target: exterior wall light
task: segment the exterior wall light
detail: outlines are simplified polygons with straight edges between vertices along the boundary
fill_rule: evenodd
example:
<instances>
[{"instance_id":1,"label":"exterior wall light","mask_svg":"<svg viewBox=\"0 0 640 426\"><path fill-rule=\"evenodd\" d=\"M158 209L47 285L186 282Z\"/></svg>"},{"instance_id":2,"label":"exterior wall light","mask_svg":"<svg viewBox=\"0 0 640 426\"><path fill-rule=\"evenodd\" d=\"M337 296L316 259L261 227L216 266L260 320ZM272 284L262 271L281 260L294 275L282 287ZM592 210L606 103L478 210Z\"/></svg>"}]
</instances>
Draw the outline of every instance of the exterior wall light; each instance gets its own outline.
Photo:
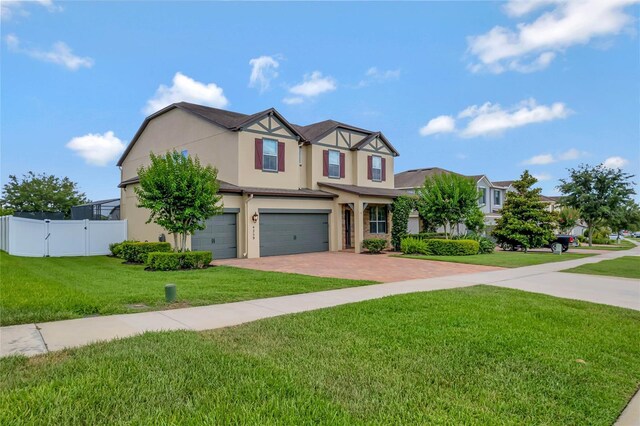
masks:
<instances>
[{"instance_id":1,"label":"exterior wall light","mask_svg":"<svg viewBox=\"0 0 640 426\"><path fill-rule=\"evenodd\" d=\"M259 218L257 211L252 217L252 219L253 223L257 223L258 221L258 216Z\"/></svg>"}]
</instances>

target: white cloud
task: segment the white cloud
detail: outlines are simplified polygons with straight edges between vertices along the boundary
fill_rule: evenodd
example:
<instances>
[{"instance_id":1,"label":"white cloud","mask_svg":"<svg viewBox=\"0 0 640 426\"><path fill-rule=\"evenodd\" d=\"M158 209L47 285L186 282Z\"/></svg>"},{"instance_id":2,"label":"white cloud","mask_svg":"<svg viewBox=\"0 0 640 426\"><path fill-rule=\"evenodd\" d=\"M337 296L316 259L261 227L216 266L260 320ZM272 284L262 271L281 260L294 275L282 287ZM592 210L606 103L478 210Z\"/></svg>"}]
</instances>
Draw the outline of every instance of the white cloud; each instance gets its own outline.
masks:
<instances>
[{"instance_id":1,"label":"white cloud","mask_svg":"<svg viewBox=\"0 0 640 426\"><path fill-rule=\"evenodd\" d=\"M523 164L528 165L544 165L554 163L556 160L552 154L540 154L542 155L537 155L529 159L524 161Z\"/></svg>"},{"instance_id":2,"label":"white cloud","mask_svg":"<svg viewBox=\"0 0 640 426\"><path fill-rule=\"evenodd\" d=\"M24 7L25 4L37 4L46 8L50 12L54 12L63 10L61 6L54 4L52 0L0 0L0 18L3 20L8 20L16 16L29 16L28 11Z\"/></svg>"},{"instance_id":3,"label":"white cloud","mask_svg":"<svg viewBox=\"0 0 640 426\"><path fill-rule=\"evenodd\" d=\"M70 70L74 71L80 68L91 68L95 61L89 57L81 57L74 54L69 46L63 42L59 41L53 44L52 48L46 51L35 48L23 47L18 37L14 34L8 34L5 39L8 49L14 52L24 54L40 61L53 63L64 67Z\"/></svg>"},{"instance_id":4,"label":"white cloud","mask_svg":"<svg viewBox=\"0 0 640 426\"><path fill-rule=\"evenodd\" d=\"M527 165L545 165L553 163L560 161L567 161L574 160L586 155L586 153L574 148L568 150L560 153L556 155L550 154L542 154L534 156L528 159L523 161L522 164Z\"/></svg>"},{"instance_id":5,"label":"white cloud","mask_svg":"<svg viewBox=\"0 0 640 426\"><path fill-rule=\"evenodd\" d=\"M612 169L620 169L627 165L629 161L626 159L622 157L618 156L614 156L606 159L602 164L604 167Z\"/></svg>"},{"instance_id":6,"label":"white cloud","mask_svg":"<svg viewBox=\"0 0 640 426\"><path fill-rule=\"evenodd\" d=\"M269 88L270 81L278 76L277 68L279 67L279 62L271 56L260 56L260 57L251 59L249 62L252 68L250 76L249 85L251 87L259 87L261 93Z\"/></svg>"},{"instance_id":7,"label":"white cloud","mask_svg":"<svg viewBox=\"0 0 640 426\"><path fill-rule=\"evenodd\" d=\"M542 172L544 173L534 174L533 173L533 177L537 179L539 181L547 181L552 179L552 177L550 174L546 173Z\"/></svg>"},{"instance_id":8,"label":"white cloud","mask_svg":"<svg viewBox=\"0 0 640 426\"><path fill-rule=\"evenodd\" d=\"M374 66L369 68L365 73L365 77L358 83L357 88L364 87L368 86L374 83L381 83L390 80L395 80L399 79L401 73L400 69L390 70L381 70L377 67Z\"/></svg>"},{"instance_id":9,"label":"white cloud","mask_svg":"<svg viewBox=\"0 0 640 426\"><path fill-rule=\"evenodd\" d=\"M286 97L283 99L283 103L290 105L294 105L303 103L304 101L305 100L301 97Z\"/></svg>"},{"instance_id":10,"label":"white cloud","mask_svg":"<svg viewBox=\"0 0 640 426\"><path fill-rule=\"evenodd\" d=\"M519 22L514 29L496 26L486 33L468 38L469 52L477 58L477 62L470 65L470 69L474 72L485 70L496 73L507 71L532 72L546 68L558 54L572 46L588 44L592 39L617 35L635 21L633 16L625 12L625 8L640 1L640 0L548 0L534 1L512 0L505 5L506 14L518 18L537 10L543 9L542 13L532 22Z\"/></svg>"},{"instance_id":11,"label":"white cloud","mask_svg":"<svg viewBox=\"0 0 640 426\"><path fill-rule=\"evenodd\" d=\"M472 118L468 123L465 129L461 131L461 136L468 138L486 135L499 134L509 129L525 126L531 124L544 122L558 119L565 118L569 115L570 111L564 104L558 102L549 106L543 105L538 105L534 99L529 99L514 107L505 110L498 105L486 104L471 113L467 116ZM477 107L473 106L468 108L464 112Z\"/></svg>"},{"instance_id":12,"label":"white cloud","mask_svg":"<svg viewBox=\"0 0 640 426\"><path fill-rule=\"evenodd\" d=\"M284 98L283 102L290 104L298 104L303 102L304 100L318 96L318 95L336 90L337 86L336 80L329 76L324 77L320 71L315 71L310 74L305 74L302 82L289 88L289 93L295 96Z\"/></svg>"},{"instance_id":13,"label":"white cloud","mask_svg":"<svg viewBox=\"0 0 640 426\"><path fill-rule=\"evenodd\" d=\"M85 160L87 164L99 166L104 166L108 165L116 159L125 150L125 145L120 139L115 136L113 131L108 131L103 134L89 134L71 139L65 146L70 149Z\"/></svg>"},{"instance_id":14,"label":"white cloud","mask_svg":"<svg viewBox=\"0 0 640 426\"><path fill-rule=\"evenodd\" d=\"M505 109L498 104L487 102L481 105L472 105L464 109L457 114L457 120L466 120L466 125L460 131L456 131L455 118L449 115L442 115L433 119L420 129L420 134L426 136L438 133L455 132L461 137L468 138L489 135L500 134L509 129L525 126L531 124L555 120L567 117L572 112L564 104L559 102L548 105L538 105L535 99L527 99L510 108Z\"/></svg>"},{"instance_id":15,"label":"white cloud","mask_svg":"<svg viewBox=\"0 0 640 426\"><path fill-rule=\"evenodd\" d=\"M213 83L206 84L195 80L177 71L173 78L171 88L161 84L156 91L155 95L147 101L147 104L143 110L147 114L153 113L173 103L184 101L220 108L225 107L228 103L228 99L224 96L222 88Z\"/></svg>"},{"instance_id":16,"label":"white cloud","mask_svg":"<svg viewBox=\"0 0 640 426\"><path fill-rule=\"evenodd\" d=\"M455 119L448 115L442 115L430 120L426 125L420 128L419 132L421 136L427 136L440 133L450 133L455 131Z\"/></svg>"}]
</instances>

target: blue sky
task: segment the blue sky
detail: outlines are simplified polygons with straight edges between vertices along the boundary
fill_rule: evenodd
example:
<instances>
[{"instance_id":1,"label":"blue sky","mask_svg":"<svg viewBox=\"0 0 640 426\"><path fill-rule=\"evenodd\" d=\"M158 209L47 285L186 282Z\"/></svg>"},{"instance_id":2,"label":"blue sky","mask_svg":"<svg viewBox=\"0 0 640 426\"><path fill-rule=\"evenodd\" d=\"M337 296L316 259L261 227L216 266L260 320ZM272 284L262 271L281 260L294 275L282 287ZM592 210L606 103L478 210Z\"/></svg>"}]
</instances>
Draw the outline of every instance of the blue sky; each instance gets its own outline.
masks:
<instances>
[{"instance_id":1,"label":"blue sky","mask_svg":"<svg viewBox=\"0 0 640 426\"><path fill-rule=\"evenodd\" d=\"M148 112L178 98L250 114L273 106L293 123L305 124L330 118L384 133L402 155L396 160L396 172L412 168L436 166L472 175L485 174L492 180L516 179L525 167L540 178L544 193L553 195L558 178L566 176L566 168L583 163L620 166L630 173L640 174L640 61L637 18L640 10L637 1L615 0L560 3L550 0L534 3L510 2L349 3L55 2L44 0L37 2L2 2L1 178L30 171L70 176L91 199L118 197L119 171L115 163Z\"/></svg>"}]
</instances>

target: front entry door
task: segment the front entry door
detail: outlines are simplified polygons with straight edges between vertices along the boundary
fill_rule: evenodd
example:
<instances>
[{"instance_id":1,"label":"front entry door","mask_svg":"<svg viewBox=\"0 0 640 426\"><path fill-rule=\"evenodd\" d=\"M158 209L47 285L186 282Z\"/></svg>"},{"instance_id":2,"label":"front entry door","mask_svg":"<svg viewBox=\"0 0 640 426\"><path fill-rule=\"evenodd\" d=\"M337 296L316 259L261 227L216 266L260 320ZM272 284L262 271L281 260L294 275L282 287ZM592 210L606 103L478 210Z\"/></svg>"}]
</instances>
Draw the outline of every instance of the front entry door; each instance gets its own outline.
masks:
<instances>
[{"instance_id":1,"label":"front entry door","mask_svg":"<svg viewBox=\"0 0 640 426\"><path fill-rule=\"evenodd\" d=\"M344 228L345 230L345 248L351 248L352 246L351 235L351 214L350 210L346 209L345 210L345 218L344 216L345 224Z\"/></svg>"}]
</instances>

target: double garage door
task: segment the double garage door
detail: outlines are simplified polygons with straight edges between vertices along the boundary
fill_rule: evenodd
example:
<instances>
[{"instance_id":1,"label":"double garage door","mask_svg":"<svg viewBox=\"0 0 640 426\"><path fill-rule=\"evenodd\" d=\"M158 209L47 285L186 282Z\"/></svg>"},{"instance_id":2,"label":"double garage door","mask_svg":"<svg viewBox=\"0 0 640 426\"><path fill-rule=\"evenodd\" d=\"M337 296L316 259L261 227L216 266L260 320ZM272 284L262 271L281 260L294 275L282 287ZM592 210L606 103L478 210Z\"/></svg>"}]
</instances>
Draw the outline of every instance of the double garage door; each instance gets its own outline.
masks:
<instances>
[{"instance_id":1,"label":"double garage door","mask_svg":"<svg viewBox=\"0 0 640 426\"><path fill-rule=\"evenodd\" d=\"M301 213L294 211L260 211L260 256L268 256L325 251L329 251L329 238L328 213L315 211ZM212 251L214 259L237 258L237 213L226 213L211 218L206 221L206 228L195 232L192 236L192 250Z\"/></svg>"},{"instance_id":2,"label":"double garage door","mask_svg":"<svg viewBox=\"0 0 640 426\"><path fill-rule=\"evenodd\" d=\"M325 251L329 250L328 214L323 212L310 212L300 213L295 211L288 212L260 212L260 256L268 256Z\"/></svg>"}]
</instances>

